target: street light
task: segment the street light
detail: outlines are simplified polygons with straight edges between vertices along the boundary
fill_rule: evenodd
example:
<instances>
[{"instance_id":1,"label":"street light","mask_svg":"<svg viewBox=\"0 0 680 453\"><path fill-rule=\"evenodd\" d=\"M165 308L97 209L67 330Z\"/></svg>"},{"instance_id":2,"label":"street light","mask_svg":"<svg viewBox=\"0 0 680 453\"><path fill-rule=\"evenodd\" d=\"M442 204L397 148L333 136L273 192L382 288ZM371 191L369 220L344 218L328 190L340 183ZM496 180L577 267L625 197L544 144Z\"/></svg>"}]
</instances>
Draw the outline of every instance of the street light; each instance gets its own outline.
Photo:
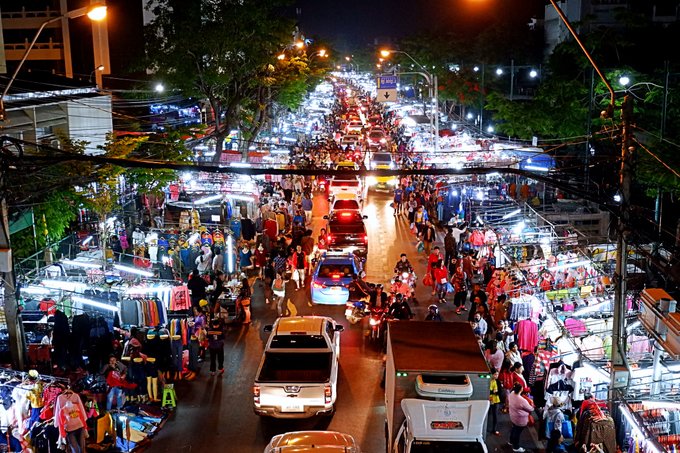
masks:
<instances>
[{"instance_id":1,"label":"street light","mask_svg":"<svg viewBox=\"0 0 680 453\"><path fill-rule=\"evenodd\" d=\"M630 83L630 79L628 76L624 75L622 75L619 79L619 83L620 85L625 87L626 86Z\"/></svg>"},{"instance_id":2,"label":"street light","mask_svg":"<svg viewBox=\"0 0 680 453\"><path fill-rule=\"evenodd\" d=\"M156 92L161 93L166 89L162 83L157 83L154 88Z\"/></svg>"},{"instance_id":3,"label":"street light","mask_svg":"<svg viewBox=\"0 0 680 453\"><path fill-rule=\"evenodd\" d=\"M89 78L89 83L93 82L92 81L92 76L98 71L102 71L106 68L105 67L104 65L100 65L96 67L95 70L92 71Z\"/></svg>"},{"instance_id":4,"label":"street light","mask_svg":"<svg viewBox=\"0 0 680 453\"><path fill-rule=\"evenodd\" d=\"M384 49L380 51L380 55L385 58L388 58L391 54L396 53L402 54L409 58L414 64L420 68L430 88L430 93L434 106L434 152L439 152L439 117L438 112L439 108L438 101L438 95L437 76L430 73L424 66L414 59L411 55L406 52L401 50Z\"/></svg>"},{"instance_id":5,"label":"street light","mask_svg":"<svg viewBox=\"0 0 680 453\"><path fill-rule=\"evenodd\" d=\"M60 16L54 17L47 20L42 23L28 47L1 95L0 96L0 121L5 121L6 117L6 111L4 105L4 99L32 49L35 45L41 33L46 26L50 24L58 21L64 18L73 19L86 15L93 21L100 21L106 18L107 8L104 4L94 4L87 7L82 7L66 13Z\"/></svg>"}]
</instances>

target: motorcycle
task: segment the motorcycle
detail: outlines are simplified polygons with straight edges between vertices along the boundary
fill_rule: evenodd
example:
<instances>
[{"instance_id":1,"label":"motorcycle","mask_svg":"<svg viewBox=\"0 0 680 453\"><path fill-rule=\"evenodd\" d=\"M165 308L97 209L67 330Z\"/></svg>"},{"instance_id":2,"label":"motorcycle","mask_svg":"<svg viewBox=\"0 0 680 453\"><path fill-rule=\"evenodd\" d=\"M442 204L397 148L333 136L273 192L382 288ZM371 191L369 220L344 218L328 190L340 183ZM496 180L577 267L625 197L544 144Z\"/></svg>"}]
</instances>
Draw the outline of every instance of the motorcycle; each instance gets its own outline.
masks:
<instances>
[{"instance_id":1,"label":"motorcycle","mask_svg":"<svg viewBox=\"0 0 680 453\"><path fill-rule=\"evenodd\" d=\"M390 290L393 293L401 293L404 297L408 299L412 299L415 295L415 290L417 279L415 272L404 272L394 276L391 281L392 284Z\"/></svg>"},{"instance_id":2,"label":"motorcycle","mask_svg":"<svg viewBox=\"0 0 680 453\"><path fill-rule=\"evenodd\" d=\"M371 308L370 313L369 324L371 329L369 337L371 341L379 341L383 335L384 326L385 326L384 322L386 314L386 310L383 308Z\"/></svg>"},{"instance_id":3,"label":"motorcycle","mask_svg":"<svg viewBox=\"0 0 680 453\"><path fill-rule=\"evenodd\" d=\"M365 317L369 311L365 302L360 300L361 301L351 301L347 302L346 307L345 314L346 318L351 324L355 324Z\"/></svg>"}]
</instances>

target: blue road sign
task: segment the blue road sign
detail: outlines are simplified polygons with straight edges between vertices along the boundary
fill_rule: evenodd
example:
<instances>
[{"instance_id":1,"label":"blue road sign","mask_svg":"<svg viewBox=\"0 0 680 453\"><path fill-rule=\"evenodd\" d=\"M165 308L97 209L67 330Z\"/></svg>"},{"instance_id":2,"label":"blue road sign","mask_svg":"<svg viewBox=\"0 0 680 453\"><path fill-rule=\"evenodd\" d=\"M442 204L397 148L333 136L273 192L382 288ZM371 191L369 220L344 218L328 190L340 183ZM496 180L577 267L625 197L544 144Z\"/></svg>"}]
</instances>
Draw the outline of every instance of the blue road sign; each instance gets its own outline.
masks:
<instances>
[{"instance_id":1,"label":"blue road sign","mask_svg":"<svg viewBox=\"0 0 680 453\"><path fill-rule=\"evenodd\" d=\"M397 89L397 83L398 77L394 75L382 75L377 78L377 89Z\"/></svg>"}]
</instances>

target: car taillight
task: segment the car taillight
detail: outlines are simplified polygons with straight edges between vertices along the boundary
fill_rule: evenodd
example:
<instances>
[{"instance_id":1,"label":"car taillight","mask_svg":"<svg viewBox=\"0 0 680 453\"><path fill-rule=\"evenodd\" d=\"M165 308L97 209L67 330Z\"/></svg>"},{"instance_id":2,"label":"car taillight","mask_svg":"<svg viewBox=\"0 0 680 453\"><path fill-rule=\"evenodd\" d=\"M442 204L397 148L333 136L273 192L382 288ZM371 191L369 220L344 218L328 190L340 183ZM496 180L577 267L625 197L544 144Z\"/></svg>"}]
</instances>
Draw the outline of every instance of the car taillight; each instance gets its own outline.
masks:
<instances>
[{"instance_id":1,"label":"car taillight","mask_svg":"<svg viewBox=\"0 0 680 453\"><path fill-rule=\"evenodd\" d=\"M364 243L367 244L368 242L368 238L367 234L364 234L363 239Z\"/></svg>"},{"instance_id":2,"label":"car taillight","mask_svg":"<svg viewBox=\"0 0 680 453\"><path fill-rule=\"evenodd\" d=\"M321 289L326 288L326 285L322 284L323 283L314 282L313 284L313 288L317 289Z\"/></svg>"},{"instance_id":3,"label":"car taillight","mask_svg":"<svg viewBox=\"0 0 680 453\"><path fill-rule=\"evenodd\" d=\"M324 387L324 390L325 404L330 404L332 399L332 389L330 385L326 384Z\"/></svg>"},{"instance_id":4,"label":"car taillight","mask_svg":"<svg viewBox=\"0 0 680 453\"><path fill-rule=\"evenodd\" d=\"M260 386L258 385L254 385L253 388L253 393L254 403L259 404L260 402Z\"/></svg>"},{"instance_id":5,"label":"car taillight","mask_svg":"<svg viewBox=\"0 0 680 453\"><path fill-rule=\"evenodd\" d=\"M335 238L331 235L328 236L328 241L329 243L333 243L335 242Z\"/></svg>"},{"instance_id":6,"label":"car taillight","mask_svg":"<svg viewBox=\"0 0 680 453\"><path fill-rule=\"evenodd\" d=\"M342 274L332 274L332 279L336 280L339 279L340 279L341 275Z\"/></svg>"}]
</instances>

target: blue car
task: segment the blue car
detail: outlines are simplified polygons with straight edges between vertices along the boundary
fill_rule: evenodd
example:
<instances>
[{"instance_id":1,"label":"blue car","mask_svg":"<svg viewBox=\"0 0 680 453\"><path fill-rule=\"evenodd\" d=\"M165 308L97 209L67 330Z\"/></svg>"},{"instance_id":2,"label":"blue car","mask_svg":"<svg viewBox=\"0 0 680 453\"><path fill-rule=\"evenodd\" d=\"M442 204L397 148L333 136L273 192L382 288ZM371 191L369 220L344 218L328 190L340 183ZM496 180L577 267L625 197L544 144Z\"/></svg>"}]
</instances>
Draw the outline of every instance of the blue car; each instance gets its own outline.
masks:
<instances>
[{"instance_id":1,"label":"blue car","mask_svg":"<svg viewBox=\"0 0 680 453\"><path fill-rule=\"evenodd\" d=\"M316 304L331 305L345 305L349 298L349 285L355 280L362 270L362 262L352 253L339 253L327 252L319 261L312 276L311 287L311 295L312 303Z\"/></svg>"}]
</instances>

